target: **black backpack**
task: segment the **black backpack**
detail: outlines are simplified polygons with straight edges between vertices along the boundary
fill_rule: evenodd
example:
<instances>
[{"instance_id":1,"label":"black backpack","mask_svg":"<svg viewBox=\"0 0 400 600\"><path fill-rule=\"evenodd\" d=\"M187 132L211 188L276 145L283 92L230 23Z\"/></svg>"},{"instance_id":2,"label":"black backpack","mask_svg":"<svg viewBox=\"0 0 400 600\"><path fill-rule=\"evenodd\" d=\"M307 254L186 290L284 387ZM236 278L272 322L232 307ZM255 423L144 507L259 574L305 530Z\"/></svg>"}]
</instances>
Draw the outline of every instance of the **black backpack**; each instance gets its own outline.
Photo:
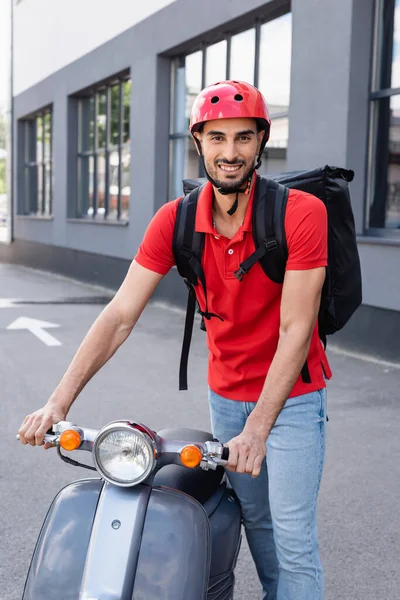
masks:
<instances>
[{"instance_id":1,"label":"black backpack","mask_svg":"<svg viewBox=\"0 0 400 600\"><path fill-rule=\"evenodd\" d=\"M287 258L287 247L284 226L285 214L289 188L294 188L315 195L325 203L328 215L328 267L322 294L318 320L320 338L326 348L326 336L342 329L362 301L361 269L356 240L355 227L348 186L354 176L354 171L326 166L314 170L285 173L268 178L257 176L253 205L252 224L255 252L241 263L235 274L240 282L252 266L259 261L266 275L275 283L283 283ZM206 328L203 320L222 317L208 311L206 281L201 262L205 233L195 232L195 222L197 201L205 180L184 180L185 197L179 202L173 240L173 251L178 271L184 279L189 291L179 376L179 390L187 390L187 368L196 304L195 285L202 285L206 301L205 311L198 310L202 317L202 329ZM303 381L307 382L309 377L307 363L302 372Z\"/></svg>"}]
</instances>

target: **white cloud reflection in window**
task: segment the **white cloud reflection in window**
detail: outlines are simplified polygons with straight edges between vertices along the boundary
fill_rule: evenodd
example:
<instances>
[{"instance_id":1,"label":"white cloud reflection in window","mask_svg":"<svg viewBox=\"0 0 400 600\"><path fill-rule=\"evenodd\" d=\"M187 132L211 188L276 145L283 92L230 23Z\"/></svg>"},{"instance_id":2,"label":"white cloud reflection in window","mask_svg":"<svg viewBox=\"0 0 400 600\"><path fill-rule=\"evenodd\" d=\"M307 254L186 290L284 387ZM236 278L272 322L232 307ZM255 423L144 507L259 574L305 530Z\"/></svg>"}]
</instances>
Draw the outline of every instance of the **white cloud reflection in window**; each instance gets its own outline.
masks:
<instances>
[{"instance_id":1,"label":"white cloud reflection in window","mask_svg":"<svg viewBox=\"0 0 400 600\"><path fill-rule=\"evenodd\" d=\"M290 13L264 24L261 28L260 58L259 75L259 88L265 97L270 110L271 115L288 111L290 96L291 53L292 45L292 16Z\"/></svg>"},{"instance_id":2,"label":"white cloud reflection in window","mask_svg":"<svg viewBox=\"0 0 400 600\"><path fill-rule=\"evenodd\" d=\"M235 80L244 81L253 84L254 82L255 45L255 28L253 28L236 35L232 36L231 43L231 53L230 76L230 80Z\"/></svg>"},{"instance_id":3,"label":"white cloud reflection in window","mask_svg":"<svg viewBox=\"0 0 400 600\"><path fill-rule=\"evenodd\" d=\"M187 125L189 122L189 117L194 100L201 90L202 86L202 51L198 51L185 57L185 72L186 94L186 115Z\"/></svg>"},{"instance_id":4,"label":"white cloud reflection in window","mask_svg":"<svg viewBox=\"0 0 400 600\"><path fill-rule=\"evenodd\" d=\"M207 86L226 79L226 69L227 47L226 39L210 46L206 50L206 76L205 85Z\"/></svg>"}]
</instances>

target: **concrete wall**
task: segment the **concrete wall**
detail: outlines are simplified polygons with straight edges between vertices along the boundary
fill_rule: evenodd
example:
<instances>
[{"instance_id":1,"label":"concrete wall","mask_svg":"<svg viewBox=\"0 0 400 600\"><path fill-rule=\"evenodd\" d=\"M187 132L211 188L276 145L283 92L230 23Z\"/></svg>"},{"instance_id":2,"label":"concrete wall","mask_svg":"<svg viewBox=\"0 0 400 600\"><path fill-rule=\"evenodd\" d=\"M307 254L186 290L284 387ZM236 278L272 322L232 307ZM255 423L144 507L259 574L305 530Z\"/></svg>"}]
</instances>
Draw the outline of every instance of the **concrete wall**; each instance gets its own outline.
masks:
<instances>
[{"instance_id":1,"label":"concrete wall","mask_svg":"<svg viewBox=\"0 0 400 600\"><path fill-rule=\"evenodd\" d=\"M348 0L335 0L334 4L319 0L292 0L293 38L289 143L288 148L288 169L296 168L300 169L320 164L322 156L325 163L345 166L347 141L349 78L352 12L352 2Z\"/></svg>"},{"instance_id":2,"label":"concrete wall","mask_svg":"<svg viewBox=\"0 0 400 600\"><path fill-rule=\"evenodd\" d=\"M373 0L336 0L331 10L327 10L327 4L318 0L292 0L293 24L293 42L288 169L307 168L322 162L353 169L356 174L352 187L352 198L358 234L364 232L365 183L369 111L370 62L373 19Z\"/></svg>"},{"instance_id":3,"label":"concrete wall","mask_svg":"<svg viewBox=\"0 0 400 600\"><path fill-rule=\"evenodd\" d=\"M359 249L363 278L363 300L364 304L372 307L377 307L399 311L400 315L400 268L399 264L400 258L400 243L389 240L378 240L374 238L359 239Z\"/></svg>"}]
</instances>

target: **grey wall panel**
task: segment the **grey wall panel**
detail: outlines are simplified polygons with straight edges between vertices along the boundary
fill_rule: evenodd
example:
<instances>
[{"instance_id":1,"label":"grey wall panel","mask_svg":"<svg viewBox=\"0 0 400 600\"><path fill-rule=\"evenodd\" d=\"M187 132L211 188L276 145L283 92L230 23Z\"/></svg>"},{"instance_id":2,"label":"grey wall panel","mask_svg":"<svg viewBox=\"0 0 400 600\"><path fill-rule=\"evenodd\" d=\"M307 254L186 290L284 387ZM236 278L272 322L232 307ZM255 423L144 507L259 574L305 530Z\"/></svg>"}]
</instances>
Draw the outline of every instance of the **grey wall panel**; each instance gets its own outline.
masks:
<instances>
[{"instance_id":1,"label":"grey wall panel","mask_svg":"<svg viewBox=\"0 0 400 600\"><path fill-rule=\"evenodd\" d=\"M21 216L18 216L14 221L14 237L35 242L52 244L54 237L54 219L39 219Z\"/></svg>"},{"instance_id":2,"label":"grey wall panel","mask_svg":"<svg viewBox=\"0 0 400 600\"><path fill-rule=\"evenodd\" d=\"M92 252L104 255L110 255L122 258L129 259L133 258L132 244L130 242L128 235L128 226L114 224L106 225L95 223L68 222L67 225L63 244L58 244L68 247L87 252Z\"/></svg>"},{"instance_id":3,"label":"grey wall panel","mask_svg":"<svg viewBox=\"0 0 400 600\"><path fill-rule=\"evenodd\" d=\"M292 0L293 27L290 121L288 152L288 170L309 168L326 163L346 167L348 106L350 67L352 0L336 0L331 6L320 0Z\"/></svg>"},{"instance_id":4,"label":"grey wall panel","mask_svg":"<svg viewBox=\"0 0 400 600\"><path fill-rule=\"evenodd\" d=\"M293 42L288 169L309 168L323 163L336 164L355 170L355 179L351 186L351 194L357 232L363 233L365 207L370 78L372 45L373 11L374 0L336 0L333 10L326 10L326 4L317 0L292 0L293 22Z\"/></svg>"},{"instance_id":5,"label":"grey wall panel","mask_svg":"<svg viewBox=\"0 0 400 600\"><path fill-rule=\"evenodd\" d=\"M12 245L0 244L0 261L8 263L21 264L44 271L53 272L82 281L86 283L99 285L116 291L121 284L129 268L130 261L108 256L83 252L68 248L43 244L22 240L15 240Z\"/></svg>"},{"instance_id":6,"label":"grey wall panel","mask_svg":"<svg viewBox=\"0 0 400 600\"><path fill-rule=\"evenodd\" d=\"M159 154L168 164L168 140L157 135L156 124L157 92L157 55L144 56L132 63L131 72L132 81L131 132L132 146L131 171L130 239L129 241L134 253L137 249L146 227L154 214L156 202L155 195L155 180L157 176L161 180L167 176L167 172L155 173L154 168L155 156ZM168 99L169 93L169 79L168 86L164 93Z\"/></svg>"},{"instance_id":7,"label":"grey wall panel","mask_svg":"<svg viewBox=\"0 0 400 600\"><path fill-rule=\"evenodd\" d=\"M368 155L369 117L369 103L371 68L374 16L374 0L353 0L353 8L351 42L349 95L348 102L347 156L346 161L348 166L355 171L355 178L351 187L352 201L357 233L362 234L364 230L365 219L366 179Z\"/></svg>"},{"instance_id":8,"label":"grey wall panel","mask_svg":"<svg viewBox=\"0 0 400 600\"><path fill-rule=\"evenodd\" d=\"M64 88L64 94L57 89L57 96L53 108L53 213L54 217L53 240L41 240L47 243L52 243L56 245L66 245L66 230L67 206L68 178L69 180L68 163L68 98ZM61 89L63 89L61 82L60 83Z\"/></svg>"},{"instance_id":9,"label":"grey wall panel","mask_svg":"<svg viewBox=\"0 0 400 600\"><path fill-rule=\"evenodd\" d=\"M156 97L155 136L154 148L155 150L153 163L155 176L154 181L154 210L156 210L169 200L169 144L168 139L170 127L170 86L171 66L170 59L160 56L157 61L156 86L157 86Z\"/></svg>"},{"instance_id":10,"label":"grey wall panel","mask_svg":"<svg viewBox=\"0 0 400 600\"><path fill-rule=\"evenodd\" d=\"M290 8L290 0L245 0L234 0L215 2L215 0L202 0L201 4L195 0L179 0L158 13L159 18L164 28L161 37L157 28L158 24L154 18L152 22L153 28L153 35L158 37L157 52L161 53L166 52L174 54L179 50L185 50L193 47L193 41L201 42L204 37L204 33L214 33L217 38L220 32L226 32L239 26L253 23L255 18L270 18ZM152 38L148 37L147 41L150 46ZM179 27L170 26L179 23Z\"/></svg>"},{"instance_id":11,"label":"grey wall panel","mask_svg":"<svg viewBox=\"0 0 400 600\"><path fill-rule=\"evenodd\" d=\"M328 339L328 353L330 344L344 348L359 353L361 352L378 359L400 363L400 345L398 341L400 337L400 312L383 309L364 305L360 307L352 317L344 329Z\"/></svg>"},{"instance_id":12,"label":"grey wall panel","mask_svg":"<svg viewBox=\"0 0 400 600\"><path fill-rule=\"evenodd\" d=\"M363 302L367 305L400 311L400 268L399 264L400 252L400 245L395 245L378 243L371 241L359 241L359 248L363 280Z\"/></svg>"}]
</instances>

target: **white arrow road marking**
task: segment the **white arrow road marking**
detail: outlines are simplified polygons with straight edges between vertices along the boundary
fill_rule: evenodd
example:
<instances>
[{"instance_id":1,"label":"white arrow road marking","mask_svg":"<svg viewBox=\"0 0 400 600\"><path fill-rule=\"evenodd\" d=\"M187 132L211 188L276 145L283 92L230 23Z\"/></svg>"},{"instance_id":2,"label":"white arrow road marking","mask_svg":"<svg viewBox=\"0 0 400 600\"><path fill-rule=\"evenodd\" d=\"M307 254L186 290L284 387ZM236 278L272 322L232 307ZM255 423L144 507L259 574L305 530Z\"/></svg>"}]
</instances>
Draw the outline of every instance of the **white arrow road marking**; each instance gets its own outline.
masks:
<instances>
[{"instance_id":1,"label":"white arrow road marking","mask_svg":"<svg viewBox=\"0 0 400 600\"><path fill-rule=\"evenodd\" d=\"M61 342L44 330L46 328L56 328L60 327L60 325L26 317L19 317L7 327L8 330L27 329L44 343L48 346L58 346L62 345Z\"/></svg>"}]
</instances>

